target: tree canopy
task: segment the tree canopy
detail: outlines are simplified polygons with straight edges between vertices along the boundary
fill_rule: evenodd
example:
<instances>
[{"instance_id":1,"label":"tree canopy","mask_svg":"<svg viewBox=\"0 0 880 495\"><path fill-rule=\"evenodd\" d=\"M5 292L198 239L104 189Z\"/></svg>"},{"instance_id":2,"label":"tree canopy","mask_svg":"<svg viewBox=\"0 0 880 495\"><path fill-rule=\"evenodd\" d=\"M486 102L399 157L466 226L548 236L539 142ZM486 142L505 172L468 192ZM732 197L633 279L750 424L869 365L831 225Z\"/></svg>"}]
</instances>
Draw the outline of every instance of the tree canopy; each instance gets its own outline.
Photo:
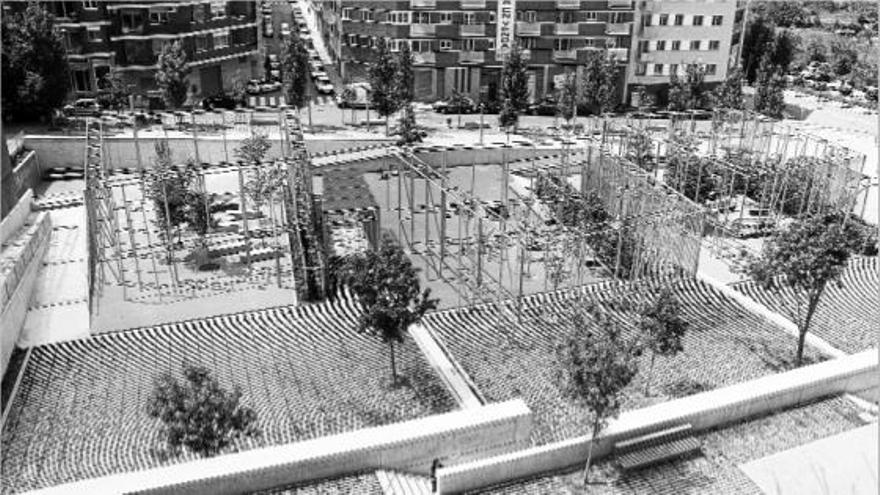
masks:
<instances>
[{"instance_id":1,"label":"tree canopy","mask_svg":"<svg viewBox=\"0 0 880 495\"><path fill-rule=\"evenodd\" d=\"M308 97L309 67L309 58L307 50L303 41L299 36L298 32L293 31L282 47L281 64L285 82L286 103L298 109L302 108L307 105Z\"/></svg>"},{"instance_id":2,"label":"tree canopy","mask_svg":"<svg viewBox=\"0 0 880 495\"><path fill-rule=\"evenodd\" d=\"M605 52L590 51L583 70L582 92L586 104L600 114L611 112L620 102L620 94L617 87L617 81L620 69L615 58L607 56Z\"/></svg>"},{"instance_id":3,"label":"tree canopy","mask_svg":"<svg viewBox=\"0 0 880 495\"><path fill-rule=\"evenodd\" d=\"M684 111L704 108L707 103L707 93L705 83L705 68L700 64L688 64L686 70L685 76L681 77L674 73L670 74L670 79L669 100L668 104L669 110L676 111Z\"/></svg>"},{"instance_id":4,"label":"tree canopy","mask_svg":"<svg viewBox=\"0 0 880 495\"><path fill-rule=\"evenodd\" d=\"M398 88L397 64L385 39L380 37L377 41L375 57L368 69L368 76L371 90L370 97L372 105L379 115L386 118L386 134L388 134L387 118L398 110L400 101L397 94Z\"/></svg>"},{"instance_id":5,"label":"tree canopy","mask_svg":"<svg viewBox=\"0 0 880 495\"><path fill-rule=\"evenodd\" d=\"M30 120L49 116L53 110L61 106L68 94L70 87L70 70L64 46L53 15L44 10L38 2L30 2L22 12L9 14L4 8L2 28L2 109L5 120Z\"/></svg>"},{"instance_id":6,"label":"tree canopy","mask_svg":"<svg viewBox=\"0 0 880 495\"><path fill-rule=\"evenodd\" d=\"M754 107L755 111L776 119L782 118L785 109L784 94L784 83L779 72L779 67L772 64L770 55L766 54L763 58L759 69L756 81L756 89L754 101Z\"/></svg>"},{"instance_id":7,"label":"tree canopy","mask_svg":"<svg viewBox=\"0 0 880 495\"><path fill-rule=\"evenodd\" d=\"M399 108L404 108L412 102L414 98L414 73L413 68L414 58L408 43L403 43L397 56L395 71L395 80L396 94Z\"/></svg>"},{"instance_id":8,"label":"tree canopy","mask_svg":"<svg viewBox=\"0 0 880 495\"><path fill-rule=\"evenodd\" d=\"M500 125L505 128L516 127L520 115L528 108L529 100L527 63L518 44L514 43L511 48L510 52L505 59L501 75L501 90L502 106L499 118Z\"/></svg>"},{"instance_id":9,"label":"tree canopy","mask_svg":"<svg viewBox=\"0 0 880 495\"><path fill-rule=\"evenodd\" d=\"M639 325L646 348L651 351L651 361L645 388L647 393L649 389L654 362L656 356L674 356L683 350L683 337L689 326L688 322L684 320L681 314L681 305L678 299L670 289L664 287L656 299L642 308L639 315Z\"/></svg>"},{"instance_id":10,"label":"tree canopy","mask_svg":"<svg viewBox=\"0 0 880 495\"><path fill-rule=\"evenodd\" d=\"M743 72L738 68L734 68L729 74L727 78L717 87L713 95L713 100L715 105L720 108L727 109L742 110L744 107L744 98L742 89L743 79Z\"/></svg>"},{"instance_id":11,"label":"tree canopy","mask_svg":"<svg viewBox=\"0 0 880 495\"><path fill-rule=\"evenodd\" d=\"M178 108L185 104L188 93L188 85L187 78L191 70L187 60L187 56L179 40L171 43L164 43L158 58L159 67L155 75L156 82L162 93L166 105L170 108Z\"/></svg>"},{"instance_id":12,"label":"tree canopy","mask_svg":"<svg viewBox=\"0 0 880 495\"><path fill-rule=\"evenodd\" d=\"M578 103L578 84L576 71L565 74L564 82L556 89L557 115L570 122L575 115L576 107Z\"/></svg>"}]
</instances>

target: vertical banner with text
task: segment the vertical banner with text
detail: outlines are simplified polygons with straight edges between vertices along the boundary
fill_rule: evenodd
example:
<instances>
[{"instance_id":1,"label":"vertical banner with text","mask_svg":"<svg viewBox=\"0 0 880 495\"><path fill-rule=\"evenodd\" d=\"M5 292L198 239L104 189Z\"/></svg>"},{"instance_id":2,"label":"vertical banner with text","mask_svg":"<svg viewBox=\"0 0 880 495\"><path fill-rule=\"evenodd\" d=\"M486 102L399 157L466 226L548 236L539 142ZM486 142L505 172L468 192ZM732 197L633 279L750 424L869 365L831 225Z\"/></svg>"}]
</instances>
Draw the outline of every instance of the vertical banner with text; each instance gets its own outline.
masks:
<instances>
[{"instance_id":1,"label":"vertical banner with text","mask_svg":"<svg viewBox=\"0 0 880 495\"><path fill-rule=\"evenodd\" d=\"M516 0L498 0L497 27L496 53L503 58L509 54L512 46L515 41Z\"/></svg>"}]
</instances>

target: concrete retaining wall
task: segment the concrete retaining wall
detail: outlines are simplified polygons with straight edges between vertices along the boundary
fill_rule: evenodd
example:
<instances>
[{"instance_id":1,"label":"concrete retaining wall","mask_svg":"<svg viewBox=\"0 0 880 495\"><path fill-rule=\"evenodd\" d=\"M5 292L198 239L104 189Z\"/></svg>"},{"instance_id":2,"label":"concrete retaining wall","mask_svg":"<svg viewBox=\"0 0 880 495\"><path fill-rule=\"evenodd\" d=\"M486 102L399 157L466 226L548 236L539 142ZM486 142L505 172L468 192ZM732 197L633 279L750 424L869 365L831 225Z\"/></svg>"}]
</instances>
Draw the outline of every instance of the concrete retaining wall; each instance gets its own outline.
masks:
<instances>
[{"instance_id":1,"label":"concrete retaining wall","mask_svg":"<svg viewBox=\"0 0 880 495\"><path fill-rule=\"evenodd\" d=\"M427 474L434 459L440 459L447 463L465 461L520 448L527 444L531 429L531 412L521 399L431 417L274 447L258 449L149 470L120 474L52 487L32 493L55 494L116 494L137 492L147 494L210 494L244 493L301 482L378 469L388 469Z\"/></svg>"},{"instance_id":2,"label":"concrete retaining wall","mask_svg":"<svg viewBox=\"0 0 880 495\"><path fill-rule=\"evenodd\" d=\"M614 443L673 426L690 423L696 431L702 431L787 408L822 397L845 393L852 393L878 388L878 352L874 349L857 354L687 397L624 413L610 424L597 439L593 448L594 459L611 454ZM591 441L588 435L565 441L437 470L438 493L447 494L473 490L516 479L530 477L584 463Z\"/></svg>"},{"instance_id":3,"label":"concrete retaining wall","mask_svg":"<svg viewBox=\"0 0 880 495\"><path fill-rule=\"evenodd\" d=\"M20 197L29 189L34 190L39 184L41 179L42 173L38 156L35 151L27 151L17 163L12 163L8 169L4 167L4 171L2 179L2 212L4 218L15 206Z\"/></svg>"},{"instance_id":4,"label":"concrete retaining wall","mask_svg":"<svg viewBox=\"0 0 880 495\"><path fill-rule=\"evenodd\" d=\"M21 194L7 216L5 216L0 224L0 243L5 244L11 240L19 231L24 225L28 216L31 212L31 207L33 192L30 188Z\"/></svg>"}]
</instances>

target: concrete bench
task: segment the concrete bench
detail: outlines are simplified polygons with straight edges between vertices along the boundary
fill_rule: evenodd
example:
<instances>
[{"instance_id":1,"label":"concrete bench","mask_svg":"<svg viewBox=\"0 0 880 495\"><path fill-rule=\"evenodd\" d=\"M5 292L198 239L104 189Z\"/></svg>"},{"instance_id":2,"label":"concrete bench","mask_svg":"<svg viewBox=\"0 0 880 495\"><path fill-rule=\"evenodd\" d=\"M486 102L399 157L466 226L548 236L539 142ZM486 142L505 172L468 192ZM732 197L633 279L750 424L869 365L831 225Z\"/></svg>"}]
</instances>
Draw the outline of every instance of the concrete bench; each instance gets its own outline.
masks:
<instances>
[{"instance_id":1,"label":"concrete bench","mask_svg":"<svg viewBox=\"0 0 880 495\"><path fill-rule=\"evenodd\" d=\"M681 457L685 455L699 450L701 445L698 439L694 437L691 424L685 424L646 435L615 443L614 450L618 466L624 471L631 471Z\"/></svg>"}]
</instances>

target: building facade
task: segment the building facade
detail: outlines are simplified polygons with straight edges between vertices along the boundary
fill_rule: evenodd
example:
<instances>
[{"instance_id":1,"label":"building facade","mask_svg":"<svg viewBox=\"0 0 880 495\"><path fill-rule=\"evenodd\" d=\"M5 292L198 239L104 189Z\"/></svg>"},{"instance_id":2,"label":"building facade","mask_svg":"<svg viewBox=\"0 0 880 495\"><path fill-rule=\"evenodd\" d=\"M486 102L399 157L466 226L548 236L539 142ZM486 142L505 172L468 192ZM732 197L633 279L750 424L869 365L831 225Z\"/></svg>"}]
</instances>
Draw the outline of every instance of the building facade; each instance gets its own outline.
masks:
<instances>
[{"instance_id":1,"label":"building facade","mask_svg":"<svg viewBox=\"0 0 880 495\"><path fill-rule=\"evenodd\" d=\"M611 0L603 1L555 0L534 1L518 0L388 0L384 1L342 0L341 19L342 24L340 69L344 81L365 80L367 63L372 59L377 39L383 36L390 44L392 51L398 51L402 43L410 44L415 60L415 94L419 100L432 100L450 96L456 90L478 100L482 94L491 101L497 96L503 57L497 52L499 15L512 15L510 33L524 50L529 64L529 90L533 101L550 92L563 73L578 70L586 61L589 51L602 50L612 55L623 65L627 64L631 47L635 12L632 1Z\"/></svg>"},{"instance_id":2,"label":"building facade","mask_svg":"<svg viewBox=\"0 0 880 495\"><path fill-rule=\"evenodd\" d=\"M155 72L158 67L158 56L165 43L180 41L187 55L191 71L189 77L190 95L195 99L231 90L238 81L242 83L260 72L259 56L261 40L257 20L257 2L241 1L110 2L109 1L45 2L45 7L56 16L56 23L61 30L71 66L72 89L76 97L95 96L104 86L103 77L116 70L140 97L156 96Z\"/></svg>"},{"instance_id":3,"label":"building facade","mask_svg":"<svg viewBox=\"0 0 880 495\"><path fill-rule=\"evenodd\" d=\"M341 58L341 37L342 23L340 15L342 10L342 0L315 0L317 7L317 24L319 32L323 39L328 52L334 63L338 62Z\"/></svg>"},{"instance_id":4,"label":"building facade","mask_svg":"<svg viewBox=\"0 0 880 495\"><path fill-rule=\"evenodd\" d=\"M695 1L671 0L639 1L636 15L636 41L627 77L628 94L631 98L643 90L664 102L671 74L683 75L688 65L697 64L704 66L706 75L705 81L711 86L725 80L739 58L745 2L734 0Z\"/></svg>"}]
</instances>

